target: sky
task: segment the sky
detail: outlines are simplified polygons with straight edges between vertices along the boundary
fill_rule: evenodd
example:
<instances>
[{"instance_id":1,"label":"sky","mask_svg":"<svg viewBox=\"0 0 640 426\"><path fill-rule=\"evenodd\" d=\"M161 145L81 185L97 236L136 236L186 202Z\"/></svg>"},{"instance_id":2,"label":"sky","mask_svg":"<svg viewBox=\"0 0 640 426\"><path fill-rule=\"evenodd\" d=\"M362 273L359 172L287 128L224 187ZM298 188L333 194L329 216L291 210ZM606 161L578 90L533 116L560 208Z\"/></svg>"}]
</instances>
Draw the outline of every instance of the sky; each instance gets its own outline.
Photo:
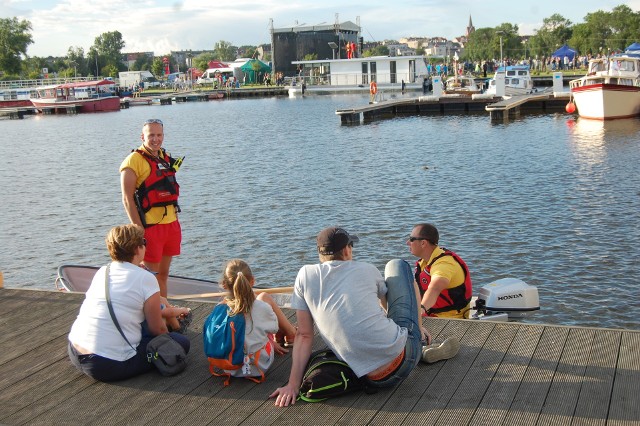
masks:
<instances>
[{"instance_id":1,"label":"sky","mask_svg":"<svg viewBox=\"0 0 640 426\"><path fill-rule=\"evenodd\" d=\"M557 13L574 23L583 22L586 15L599 10L608 11L619 5L628 5L634 12L640 10L640 0L603 0L559 1L543 0L514 2L510 0L400 0L396 3L385 0L369 0L352 5L342 0L232 0L228 1L202 0L112 0L108 1L64 0L0 0L0 18L14 18L31 21L33 42L27 49L28 56L66 56L69 47L81 47L87 52L97 36L105 32L120 31L126 44L123 52L153 51L157 55L166 54L173 50L211 50L218 41L223 40L237 46L270 43L270 20L275 28L283 28L301 24L335 23L337 13L339 22L350 21L356 24L359 17L364 41L398 40L403 37L445 37L449 39L465 34L470 15L475 28L495 27L506 22L517 25L521 35L533 35L547 17Z\"/></svg>"}]
</instances>

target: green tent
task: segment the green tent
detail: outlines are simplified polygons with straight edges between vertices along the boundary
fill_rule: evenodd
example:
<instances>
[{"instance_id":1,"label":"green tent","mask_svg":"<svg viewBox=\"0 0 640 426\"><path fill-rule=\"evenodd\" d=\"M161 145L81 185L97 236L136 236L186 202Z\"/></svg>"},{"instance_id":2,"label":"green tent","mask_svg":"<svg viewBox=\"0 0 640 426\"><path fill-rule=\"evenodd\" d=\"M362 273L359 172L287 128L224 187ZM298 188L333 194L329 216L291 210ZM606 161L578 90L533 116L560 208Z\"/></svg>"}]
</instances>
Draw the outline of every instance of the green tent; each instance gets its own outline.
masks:
<instances>
[{"instance_id":1,"label":"green tent","mask_svg":"<svg viewBox=\"0 0 640 426\"><path fill-rule=\"evenodd\" d=\"M268 65L261 61L256 59L251 59L239 68L247 74L247 83L255 83L259 82L260 75L267 72L271 72L271 69Z\"/></svg>"}]
</instances>

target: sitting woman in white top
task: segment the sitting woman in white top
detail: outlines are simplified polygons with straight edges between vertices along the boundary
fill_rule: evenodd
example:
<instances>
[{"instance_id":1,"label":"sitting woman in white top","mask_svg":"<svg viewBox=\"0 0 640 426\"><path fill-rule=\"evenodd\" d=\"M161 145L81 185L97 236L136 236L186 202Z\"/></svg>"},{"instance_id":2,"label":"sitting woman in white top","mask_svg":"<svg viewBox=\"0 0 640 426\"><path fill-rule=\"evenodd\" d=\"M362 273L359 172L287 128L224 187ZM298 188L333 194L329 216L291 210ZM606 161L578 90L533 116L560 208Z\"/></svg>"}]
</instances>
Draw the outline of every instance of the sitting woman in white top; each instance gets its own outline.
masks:
<instances>
[{"instance_id":1,"label":"sitting woman in white top","mask_svg":"<svg viewBox=\"0 0 640 426\"><path fill-rule=\"evenodd\" d=\"M109 265L107 274L107 266L101 267L95 275L69 335L68 351L71 362L83 373L97 380L106 382L126 379L154 369L153 364L147 361L146 348L148 343L154 336L169 332L161 314L161 302L159 286L154 274L138 266L144 257L146 246L143 227L133 224L113 227L106 236L106 244L113 262ZM105 284L109 286L111 302L115 316L128 342L124 338L118 330L111 317L105 295L106 291ZM190 345L188 338L181 334L171 332L170 336L175 340L188 352Z\"/></svg>"}]
</instances>

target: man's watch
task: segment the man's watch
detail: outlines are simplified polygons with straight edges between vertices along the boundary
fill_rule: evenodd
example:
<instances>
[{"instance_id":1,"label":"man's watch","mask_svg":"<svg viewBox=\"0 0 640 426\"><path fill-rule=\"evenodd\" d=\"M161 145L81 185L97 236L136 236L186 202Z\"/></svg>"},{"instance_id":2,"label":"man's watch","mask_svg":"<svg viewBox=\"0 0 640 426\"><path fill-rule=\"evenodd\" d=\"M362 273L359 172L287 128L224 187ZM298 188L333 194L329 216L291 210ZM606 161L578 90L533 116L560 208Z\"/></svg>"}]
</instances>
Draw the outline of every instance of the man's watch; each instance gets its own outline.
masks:
<instances>
[{"instance_id":1,"label":"man's watch","mask_svg":"<svg viewBox=\"0 0 640 426\"><path fill-rule=\"evenodd\" d=\"M425 307L425 306L421 304L421 307L424 312L427 313L428 311Z\"/></svg>"}]
</instances>

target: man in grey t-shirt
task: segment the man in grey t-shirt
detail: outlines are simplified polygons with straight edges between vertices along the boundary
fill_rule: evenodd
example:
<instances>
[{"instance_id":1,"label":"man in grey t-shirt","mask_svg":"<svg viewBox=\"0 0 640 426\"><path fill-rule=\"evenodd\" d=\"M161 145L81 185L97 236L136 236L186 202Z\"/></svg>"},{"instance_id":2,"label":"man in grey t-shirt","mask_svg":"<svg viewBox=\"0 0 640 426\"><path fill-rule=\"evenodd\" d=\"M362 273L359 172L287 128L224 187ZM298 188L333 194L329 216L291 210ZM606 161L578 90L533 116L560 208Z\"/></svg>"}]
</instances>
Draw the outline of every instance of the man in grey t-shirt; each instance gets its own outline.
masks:
<instances>
[{"instance_id":1,"label":"man in grey t-shirt","mask_svg":"<svg viewBox=\"0 0 640 426\"><path fill-rule=\"evenodd\" d=\"M391 260L385 267L385 280L374 265L352 260L353 243L358 242L358 237L341 228L332 227L322 230L317 237L317 245L321 264L302 266L296 279L291 305L296 311L298 327L294 345L292 366L288 384L271 393L277 406L287 406L294 403L298 394L305 368L310 356L314 337L314 322L327 346L370 386L381 387L393 386L405 379L421 358L422 341L424 331L419 316L418 291L415 285L411 268L405 261Z\"/></svg>"}]
</instances>

